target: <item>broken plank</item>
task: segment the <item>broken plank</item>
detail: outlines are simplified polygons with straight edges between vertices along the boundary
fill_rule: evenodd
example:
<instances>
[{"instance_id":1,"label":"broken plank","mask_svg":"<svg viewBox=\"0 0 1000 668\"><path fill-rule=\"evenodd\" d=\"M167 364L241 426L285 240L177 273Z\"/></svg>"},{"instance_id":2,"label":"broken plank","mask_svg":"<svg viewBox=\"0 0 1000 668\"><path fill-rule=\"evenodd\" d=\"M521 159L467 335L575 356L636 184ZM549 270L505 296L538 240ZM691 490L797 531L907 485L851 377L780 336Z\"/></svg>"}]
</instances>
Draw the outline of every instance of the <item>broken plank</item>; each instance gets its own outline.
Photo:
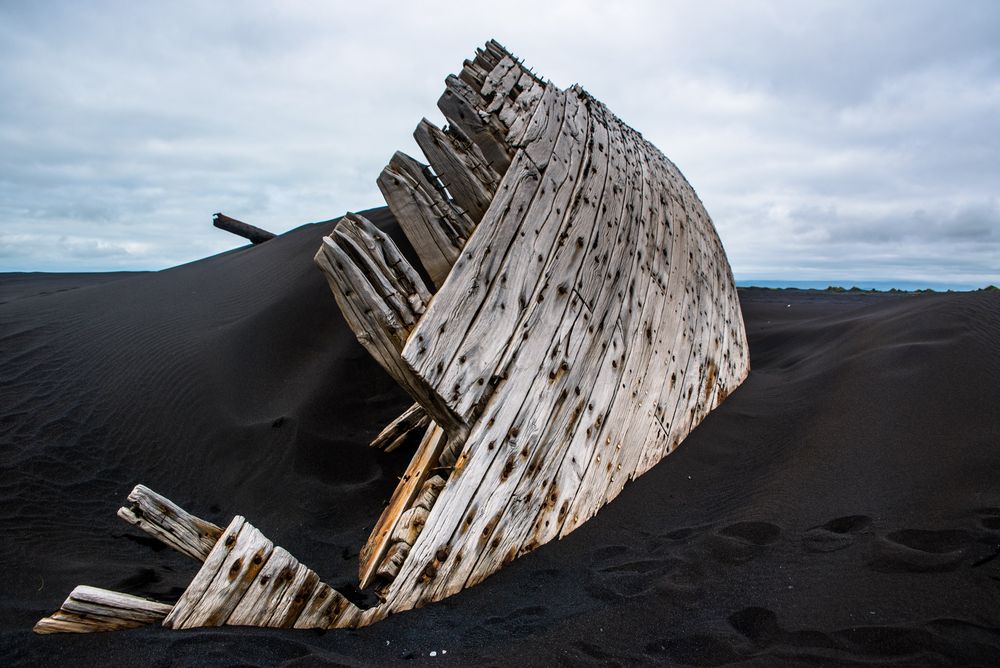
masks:
<instances>
[{"instance_id":1,"label":"broken plank","mask_svg":"<svg viewBox=\"0 0 1000 668\"><path fill-rule=\"evenodd\" d=\"M121 518L148 533L167 545L199 561L204 561L216 543L222 532L221 528L214 524L190 514L166 498L143 485L137 485L128 496L130 506L120 508L117 514Z\"/></svg>"},{"instance_id":2,"label":"broken plank","mask_svg":"<svg viewBox=\"0 0 1000 668\"><path fill-rule=\"evenodd\" d=\"M89 586L82 585L75 588L63 603L59 611L38 621L33 629L38 634L61 633L84 633L117 630L142 626L158 622L168 614L172 606L132 595Z\"/></svg>"}]
</instances>

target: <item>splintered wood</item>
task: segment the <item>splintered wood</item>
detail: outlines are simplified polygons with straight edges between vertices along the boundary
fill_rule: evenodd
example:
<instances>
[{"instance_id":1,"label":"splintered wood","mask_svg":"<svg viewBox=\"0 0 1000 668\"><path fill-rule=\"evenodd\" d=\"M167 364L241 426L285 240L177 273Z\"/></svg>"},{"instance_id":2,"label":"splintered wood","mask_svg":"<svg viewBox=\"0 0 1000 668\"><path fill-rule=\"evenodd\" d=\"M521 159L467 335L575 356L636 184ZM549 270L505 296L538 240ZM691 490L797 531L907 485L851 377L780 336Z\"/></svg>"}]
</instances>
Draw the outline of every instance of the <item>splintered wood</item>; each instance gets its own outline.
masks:
<instances>
[{"instance_id":1,"label":"splintered wood","mask_svg":"<svg viewBox=\"0 0 1000 668\"><path fill-rule=\"evenodd\" d=\"M182 629L211 626L253 626L283 628L331 628L358 624L364 612L322 581L315 572L300 563L287 550L276 546L242 516L236 516L225 530L192 515L164 497L139 484L128 497L133 506L129 512L119 511L119 516L179 551L204 563L175 604L151 601L131 595L87 586L75 588L58 611L36 623L35 633L84 633L132 628L160 622L167 628ZM210 538L208 550L195 549L191 539L196 536L198 547Z\"/></svg>"},{"instance_id":2,"label":"splintered wood","mask_svg":"<svg viewBox=\"0 0 1000 668\"><path fill-rule=\"evenodd\" d=\"M578 86L563 90L535 76L496 42L490 42L450 78L438 105L450 125L442 130L423 119L414 134L430 165L397 153L379 178L379 188L438 290L409 318L399 314L392 295L408 292L408 282L373 267L362 255L334 255L342 230L358 226L358 216L347 216L324 242L317 259L359 340L418 403L380 433L373 445L397 447L425 414L428 420L424 439L361 555L361 585L374 584L383 603L365 614L365 622L443 598L479 582L516 557L572 531L618 495L625 484L671 453L692 429L744 380L750 368L745 333L730 267L711 220L691 186L665 156ZM422 480L442 480L429 500L416 493Z\"/></svg>"},{"instance_id":3,"label":"splintered wood","mask_svg":"<svg viewBox=\"0 0 1000 668\"><path fill-rule=\"evenodd\" d=\"M364 347L417 403L383 429L371 446L391 451L416 434L424 435L402 479L359 554L359 586L373 587L381 603L362 611L238 515L225 530L192 516L144 487L136 487L120 517L204 564L176 605L158 604L100 590L77 588L56 614L38 623L38 632L105 630L158 621L177 629L228 624L305 628L359 627L472 587L520 555L573 531L619 494L626 483L661 461L744 380L749 371L747 341L731 270L713 224L693 189L673 163L578 85L563 90L536 76L494 40L446 81L438 106L449 124L441 129L424 118L413 133L429 164L396 152L376 181L433 285L429 287L388 236L361 216L347 214L315 255L348 325Z\"/></svg>"}]
</instances>

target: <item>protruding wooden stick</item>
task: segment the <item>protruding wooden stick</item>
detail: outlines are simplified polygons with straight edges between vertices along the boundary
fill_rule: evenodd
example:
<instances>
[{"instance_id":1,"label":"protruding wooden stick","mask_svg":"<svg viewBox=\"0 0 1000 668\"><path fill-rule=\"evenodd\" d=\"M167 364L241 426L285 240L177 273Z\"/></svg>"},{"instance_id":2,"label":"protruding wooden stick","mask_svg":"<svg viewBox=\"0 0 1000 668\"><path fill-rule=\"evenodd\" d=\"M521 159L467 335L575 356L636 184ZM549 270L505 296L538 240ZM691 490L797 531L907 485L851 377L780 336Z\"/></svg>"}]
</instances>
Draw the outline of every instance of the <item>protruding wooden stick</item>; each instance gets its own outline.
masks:
<instances>
[{"instance_id":1,"label":"protruding wooden stick","mask_svg":"<svg viewBox=\"0 0 1000 668\"><path fill-rule=\"evenodd\" d=\"M232 233L236 235L247 239L253 244L259 244L274 238L276 235L270 232L230 217L222 213L215 213L213 216L213 225L218 228Z\"/></svg>"},{"instance_id":2,"label":"protruding wooden stick","mask_svg":"<svg viewBox=\"0 0 1000 668\"><path fill-rule=\"evenodd\" d=\"M137 485L129 495L130 506L120 508L117 514L121 518L141 529L173 548L199 561L204 561L214 546L222 532L221 528L212 523L192 515L181 508L168 499L142 485Z\"/></svg>"},{"instance_id":3,"label":"protruding wooden stick","mask_svg":"<svg viewBox=\"0 0 1000 668\"><path fill-rule=\"evenodd\" d=\"M152 601L131 595L89 586L81 585L74 589L58 611L38 621L33 630L39 634L62 633L85 633L132 628L159 622L173 609L171 605Z\"/></svg>"},{"instance_id":4,"label":"protruding wooden stick","mask_svg":"<svg viewBox=\"0 0 1000 668\"><path fill-rule=\"evenodd\" d=\"M383 450L388 453L396 449L415 431L425 431L430 421L425 409L419 404L413 404L402 414L386 426L370 443L370 447Z\"/></svg>"}]
</instances>

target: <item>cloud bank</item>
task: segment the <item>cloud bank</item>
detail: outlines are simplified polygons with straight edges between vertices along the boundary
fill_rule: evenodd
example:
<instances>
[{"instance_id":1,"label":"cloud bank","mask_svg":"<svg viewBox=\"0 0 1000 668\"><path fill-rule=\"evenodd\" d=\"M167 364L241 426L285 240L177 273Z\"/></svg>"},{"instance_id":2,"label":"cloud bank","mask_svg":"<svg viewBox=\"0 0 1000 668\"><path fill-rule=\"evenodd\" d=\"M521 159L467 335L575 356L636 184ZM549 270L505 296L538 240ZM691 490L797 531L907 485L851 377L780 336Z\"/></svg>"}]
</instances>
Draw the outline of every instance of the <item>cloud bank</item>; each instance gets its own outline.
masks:
<instances>
[{"instance_id":1,"label":"cloud bank","mask_svg":"<svg viewBox=\"0 0 1000 668\"><path fill-rule=\"evenodd\" d=\"M558 2L467 3L5 3L0 6L0 263L0 271L160 269L232 248L241 240L210 227L211 214L219 210L275 232L383 203L374 179L396 148L419 155L410 133L423 115L442 123L435 106L444 80L478 44L494 36L559 86L579 82L664 151L690 179L717 224L737 278L888 279L975 286L1000 282L1000 9L996 2L657 2L601 3Z\"/></svg>"}]
</instances>

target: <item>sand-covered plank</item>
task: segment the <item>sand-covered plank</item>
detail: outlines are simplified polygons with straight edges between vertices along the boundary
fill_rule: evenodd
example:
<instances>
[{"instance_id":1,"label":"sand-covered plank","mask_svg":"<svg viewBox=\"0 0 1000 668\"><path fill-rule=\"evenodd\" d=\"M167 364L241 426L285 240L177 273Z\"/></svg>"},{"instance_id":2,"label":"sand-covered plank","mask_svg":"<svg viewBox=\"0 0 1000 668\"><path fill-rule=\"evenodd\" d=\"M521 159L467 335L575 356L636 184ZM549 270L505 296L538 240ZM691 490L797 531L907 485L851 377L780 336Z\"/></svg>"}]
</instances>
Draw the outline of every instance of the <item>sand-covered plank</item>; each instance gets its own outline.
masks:
<instances>
[{"instance_id":1,"label":"sand-covered plank","mask_svg":"<svg viewBox=\"0 0 1000 668\"><path fill-rule=\"evenodd\" d=\"M90 586L82 585L75 588L63 603L59 611L37 622L33 630L39 634L62 633L84 633L125 629L138 627L158 622L166 616L173 607L169 604L154 601L131 595Z\"/></svg>"}]
</instances>

